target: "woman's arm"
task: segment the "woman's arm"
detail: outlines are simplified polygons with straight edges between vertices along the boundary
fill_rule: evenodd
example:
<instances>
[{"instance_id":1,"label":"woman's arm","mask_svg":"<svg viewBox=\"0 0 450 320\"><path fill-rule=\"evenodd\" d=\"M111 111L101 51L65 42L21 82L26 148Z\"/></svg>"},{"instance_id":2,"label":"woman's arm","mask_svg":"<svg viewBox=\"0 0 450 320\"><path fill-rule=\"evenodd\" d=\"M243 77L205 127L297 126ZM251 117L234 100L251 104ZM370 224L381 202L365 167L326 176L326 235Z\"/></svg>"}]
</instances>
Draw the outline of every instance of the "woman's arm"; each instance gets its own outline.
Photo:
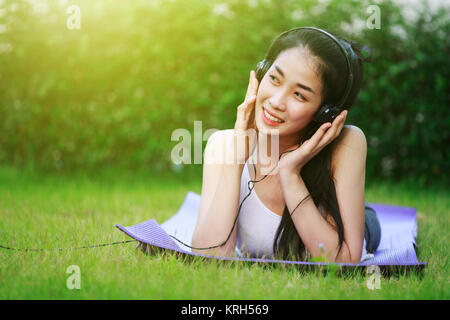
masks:
<instances>
[{"instance_id":1,"label":"woman's arm","mask_svg":"<svg viewBox=\"0 0 450 320\"><path fill-rule=\"evenodd\" d=\"M222 130L214 133L210 138L205 149L205 159L203 169L203 176L201 200L197 222L192 241L192 246L201 248L219 245L227 238L233 226L234 221L237 215L240 196L240 185L241 177L244 165L238 162L229 161L231 151L227 148L233 145L233 130ZM233 256L236 242L236 234L237 226L235 226L229 240L223 247L204 250L192 249L193 253L208 254L219 256Z\"/></svg>"},{"instance_id":2,"label":"woman's arm","mask_svg":"<svg viewBox=\"0 0 450 320\"><path fill-rule=\"evenodd\" d=\"M210 138L205 149L205 158L203 170L203 182L201 199L197 223L192 240L192 247L203 248L220 245L225 241L233 230L229 239L223 246L211 249L192 249L193 252L221 256L233 256L235 251L237 226L234 225L239 206L241 177L244 166L253 147L256 133L253 129L255 125L254 113L257 90L259 85L255 71L250 72L249 84L244 102L237 107L237 116L234 129L215 132Z\"/></svg>"},{"instance_id":3,"label":"woman's arm","mask_svg":"<svg viewBox=\"0 0 450 320\"><path fill-rule=\"evenodd\" d=\"M359 128L353 126L343 131L343 137L332 156L332 171L335 181L336 193L344 229L344 240L342 249L335 262L360 263L364 233L364 200L365 166L367 146L364 134ZM322 217L312 199L308 199L296 209L292 216L295 227L306 247L313 257L325 255L326 261L334 261L338 248L338 235L333 225ZM310 193L300 175L280 171L280 180L287 207L291 213L300 201ZM323 249L318 245L323 244Z\"/></svg>"}]
</instances>

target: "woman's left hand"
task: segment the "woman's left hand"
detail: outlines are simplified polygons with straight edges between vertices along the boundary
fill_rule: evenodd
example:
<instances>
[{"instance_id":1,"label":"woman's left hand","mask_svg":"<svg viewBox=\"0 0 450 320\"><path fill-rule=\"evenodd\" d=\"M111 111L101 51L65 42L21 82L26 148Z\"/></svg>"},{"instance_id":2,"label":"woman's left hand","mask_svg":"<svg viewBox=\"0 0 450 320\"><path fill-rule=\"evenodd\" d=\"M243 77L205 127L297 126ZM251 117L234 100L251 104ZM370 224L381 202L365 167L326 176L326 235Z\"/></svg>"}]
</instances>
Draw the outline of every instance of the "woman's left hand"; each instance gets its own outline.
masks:
<instances>
[{"instance_id":1,"label":"woman's left hand","mask_svg":"<svg viewBox=\"0 0 450 320\"><path fill-rule=\"evenodd\" d=\"M339 116L335 118L332 124L329 122L322 124L312 137L304 142L302 145L296 145L289 149L294 151L283 154L278 164L280 176L283 175L299 175L301 168L327 145L335 139L340 133L343 127L348 111L344 109Z\"/></svg>"}]
</instances>

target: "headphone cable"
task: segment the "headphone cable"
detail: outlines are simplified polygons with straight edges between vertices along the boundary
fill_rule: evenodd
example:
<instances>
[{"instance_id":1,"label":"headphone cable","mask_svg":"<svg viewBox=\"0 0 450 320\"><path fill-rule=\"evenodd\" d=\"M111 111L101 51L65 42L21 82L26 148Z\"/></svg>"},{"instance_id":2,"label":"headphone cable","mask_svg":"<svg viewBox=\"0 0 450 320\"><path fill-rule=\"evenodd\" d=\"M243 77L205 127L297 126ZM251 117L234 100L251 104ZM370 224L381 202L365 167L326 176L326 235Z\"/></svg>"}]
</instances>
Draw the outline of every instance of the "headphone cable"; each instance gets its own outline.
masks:
<instances>
[{"instance_id":1,"label":"headphone cable","mask_svg":"<svg viewBox=\"0 0 450 320\"><path fill-rule=\"evenodd\" d=\"M3 249L17 251L26 251L24 252L33 251L41 251L39 252L46 251L60 251L73 250L91 248L108 246L127 243L139 241L134 239L132 240L128 240L122 241L103 244L98 244L90 245L79 247L62 248L52 249L32 248L17 248L0 245L0 248Z\"/></svg>"},{"instance_id":2,"label":"headphone cable","mask_svg":"<svg viewBox=\"0 0 450 320\"><path fill-rule=\"evenodd\" d=\"M137 242L138 240L134 239L132 240L128 240L109 243L101 244L97 244L78 247L60 248L53 249L33 248L17 248L6 246L0 245L0 249L3 249L15 251L23 251L27 252L34 251L42 252L47 251L47 252L58 251L74 250L92 248L108 246L133 242ZM269 173L259 180L249 180L247 184L249 192L244 198L240 204L237 216L236 216L231 230L225 241L218 245L203 248L193 247L185 243L172 235L168 235L180 243L192 249L200 250L204 250L216 248L221 247L227 243L236 225L236 222L239 216L241 208L246 199L250 196L255 184L265 179L276 167L276 165ZM255 137L255 142L253 148L251 157L253 158L254 151L256 146L256 135ZM284 153L292 152L296 149L283 152L279 157L279 161ZM256 178L256 167L253 161L254 174ZM294 210L303 202L306 198L300 202ZM250 183L253 185L250 188Z\"/></svg>"},{"instance_id":3,"label":"headphone cable","mask_svg":"<svg viewBox=\"0 0 450 320\"><path fill-rule=\"evenodd\" d=\"M221 247L227 243L236 225L237 220L239 216L241 208L246 199L250 196L251 193L254 188L255 183L259 182L265 179L277 166L275 166L269 173L259 180L249 180L247 185L249 192L244 198L240 204L238 209L238 213L235 218L232 229L226 239L221 244L213 246L207 247L193 247L185 243L172 235L168 235L180 243L192 249L201 250L206 250ZM256 141L257 135L255 135L255 142L253 148L251 157L253 158L254 151L256 146ZM280 161L281 157L284 153L292 152L297 149L292 150L284 151L279 157L278 163ZM309 195L300 202L291 214L295 211L299 205L309 197ZM253 164L255 176L256 179L256 167L253 160ZM252 187L250 187L250 183L253 183Z\"/></svg>"}]
</instances>

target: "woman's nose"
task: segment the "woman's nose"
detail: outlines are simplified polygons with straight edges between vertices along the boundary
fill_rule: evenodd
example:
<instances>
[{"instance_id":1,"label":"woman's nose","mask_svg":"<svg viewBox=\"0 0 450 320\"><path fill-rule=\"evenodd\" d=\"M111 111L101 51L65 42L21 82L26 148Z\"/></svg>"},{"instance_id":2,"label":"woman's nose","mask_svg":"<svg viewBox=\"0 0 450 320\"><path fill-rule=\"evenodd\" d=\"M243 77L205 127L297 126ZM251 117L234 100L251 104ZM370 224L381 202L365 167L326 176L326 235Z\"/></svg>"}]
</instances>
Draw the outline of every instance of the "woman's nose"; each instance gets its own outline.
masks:
<instances>
[{"instance_id":1,"label":"woman's nose","mask_svg":"<svg viewBox=\"0 0 450 320\"><path fill-rule=\"evenodd\" d=\"M269 100L271 106L274 108L281 110L285 110L285 95L281 89L280 91L276 92Z\"/></svg>"}]
</instances>

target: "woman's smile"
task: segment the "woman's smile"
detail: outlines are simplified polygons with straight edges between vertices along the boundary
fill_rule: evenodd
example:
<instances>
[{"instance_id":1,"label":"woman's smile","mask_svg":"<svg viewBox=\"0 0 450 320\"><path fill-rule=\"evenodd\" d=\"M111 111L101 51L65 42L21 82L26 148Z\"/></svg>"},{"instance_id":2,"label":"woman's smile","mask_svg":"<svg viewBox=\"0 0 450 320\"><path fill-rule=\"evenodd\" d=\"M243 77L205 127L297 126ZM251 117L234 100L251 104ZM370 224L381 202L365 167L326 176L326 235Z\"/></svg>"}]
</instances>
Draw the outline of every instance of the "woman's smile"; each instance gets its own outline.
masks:
<instances>
[{"instance_id":1,"label":"woman's smile","mask_svg":"<svg viewBox=\"0 0 450 320\"><path fill-rule=\"evenodd\" d=\"M271 126L275 126L279 125L285 121L277 117L268 111L263 107L262 106L262 111L264 112L261 112L263 120L267 125Z\"/></svg>"}]
</instances>

